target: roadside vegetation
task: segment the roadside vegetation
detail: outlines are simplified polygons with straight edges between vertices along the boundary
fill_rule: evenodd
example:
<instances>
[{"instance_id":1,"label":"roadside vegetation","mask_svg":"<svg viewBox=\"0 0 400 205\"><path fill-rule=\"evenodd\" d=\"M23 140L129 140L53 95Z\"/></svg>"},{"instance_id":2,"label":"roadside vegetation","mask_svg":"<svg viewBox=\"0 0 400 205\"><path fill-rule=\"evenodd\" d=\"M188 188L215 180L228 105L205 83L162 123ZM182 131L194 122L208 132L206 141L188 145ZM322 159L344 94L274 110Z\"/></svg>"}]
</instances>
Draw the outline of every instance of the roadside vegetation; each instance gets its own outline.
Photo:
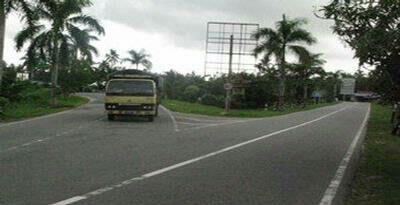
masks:
<instances>
[{"instance_id":1,"label":"roadside vegetation","mask_svg":"<svg viewBox=\"0 0 400 205\"><path fill-rule=\"evenodd\" d=\"M232 110L228 113L225 112L224 108L207 105L203 105L199 103L192 103L183 101L173 100L163 100L162 104L168 109L177 112L193 114L207 115L211 116L230 117L256 118L269 117L288 114L296 112L314 109L326 106L329 106L337 104L336 102L329 103L325 102L317 104L313 104L305 108L301 105L294 105L286 107L283 111L274 110L266 109L236 109Z\"/></svg>"},{"instance_id":2,"label":"roadside vegetation","mask_svg":"<svg viewBox=\"0 0 400 205\"><path fill-rule=\"evenodd\" d=\"M21 119L30 118L62 111L76 107L86 104L89 100L83 97L71 95L60 95L58 98L58 102L57 106L53 106L52 103L51 91L50 87L34 84L26 82L21 82L14 85L13 90L16 94L10 98L6 98L0 97L0 107L2 107L2 111L0 117L0 122L4 122L17 120Z\"/></svg>"},{"instance_id":3,"label":"roadside vegetation","mask_svg":"<svg viewBox=\"0 0 400 205\"><path fill-rule=\"evenodd\" d=\"M390 118L392 110L389 106L384 106L377 104L373 104L371 116L368 127L367 135L360 165L355 176L351 194L347 204L352 205L360 204L381 205L399 204L400 198L400 137L391 135L391 129Z\"/></svg>"}]
</instances>

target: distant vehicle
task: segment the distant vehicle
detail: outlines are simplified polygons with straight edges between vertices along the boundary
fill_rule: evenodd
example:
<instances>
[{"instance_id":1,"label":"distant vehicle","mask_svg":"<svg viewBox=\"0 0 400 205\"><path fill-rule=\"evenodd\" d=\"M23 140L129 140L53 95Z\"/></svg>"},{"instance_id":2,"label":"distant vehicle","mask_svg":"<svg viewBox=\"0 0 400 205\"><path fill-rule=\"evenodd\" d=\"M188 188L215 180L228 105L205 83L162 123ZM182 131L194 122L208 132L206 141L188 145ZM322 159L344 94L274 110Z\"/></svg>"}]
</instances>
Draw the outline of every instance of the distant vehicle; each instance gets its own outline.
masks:
<instances>
[{"instance_id":1,"label":"distant vehicle","mask_svg":"<svg viewBox=\"0 0 400 205\"><path fill-rule=\"evenodd\" d=\"M159 80L157 76L144 72L136 70L128 70L115 73L111 75L106 87L105 107L109 121L115 120L115 116L133 116L146 117L151 123L158 114L158 109L160 101L160 97Z\"/></svg>"}]
</instances>

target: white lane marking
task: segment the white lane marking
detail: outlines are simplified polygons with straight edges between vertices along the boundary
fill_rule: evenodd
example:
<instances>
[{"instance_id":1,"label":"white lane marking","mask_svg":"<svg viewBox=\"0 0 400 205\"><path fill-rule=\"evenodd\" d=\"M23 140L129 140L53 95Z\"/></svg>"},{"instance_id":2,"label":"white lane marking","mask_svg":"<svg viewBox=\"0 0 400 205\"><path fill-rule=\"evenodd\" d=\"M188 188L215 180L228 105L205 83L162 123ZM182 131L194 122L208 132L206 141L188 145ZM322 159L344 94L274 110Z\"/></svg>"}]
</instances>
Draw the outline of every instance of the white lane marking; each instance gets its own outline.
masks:
<instances>
[{"instance_id":1,"label":"white lane marking","mask_svg":"<svg viewBox=\"0 0 400 205\"><path fill-rule=\"evenodd\" d=\"M75 203L82 200L86 199L86 198L78 196L79 197L74 197L67 200L66 200L52 204L53 205L65 205Z\"/></svg>"},{"instance_id":2,"label":"white lane marking","mask_svg":"<svg viewBox=\"0 0 400 205\"><path fill-rule=\"evenodd\" d=\"M11 147L4 150L1 150L0 153L9 151L13 151L21 148L35 145L41 143L43 143L52 139L53 138L48 137L46 138L38 139L33 141L22 144L23 145L15 146Z\"/></svg>"},{"instance_id":3,"label":"white lane marking","mask_svg":"<svg viewBox=\"0 0 400 205\"><path fill-rule=\"evenodd\" d=\"M370 114L371 110L371 106L369 105L367 112L363 121L355 137L343 158L336 173L335 174L329 186L326 190L323 197L320 202L320 205L330 205L332 204L334 199L341 184L347 168L353 155L355 150L364 130L365 130Z\"/></svg>"},{"instance_id":4,"label":"white lane marking","mask_svg":"<svg viewBox=\"0 0 400 205\"><path fill-rule=\"evenodd\" d=\"M53 137L47 137L45 138L39 139L28 142L21 145L17 145L6 149L4 150L0 150L0 154L1 153L9 151L13 151L21 148L35 145L40 143L44 143L53 139L55 138ZM91 123L86 124L88 125L81 125L76 128L75 129L56 134L55 137L59 137L69 135L80 130L81 130L87 126L90 126ZM107 117L96 118L95 122L104 120Z\"/></svg>"},{"instance_id":5,"label":"white lane marking","mask_svg":"<svg viewBox=\"0 0 400 205\"><path fill-rule=\"evenodd\" d=\"M174 116L171 112L171 111L164 107L165 106L160 105L161 108L165 111L166 111L172 121L174 126L174 130L177 132L178 132L180 131L178 127L178 125Z\"/></svg>"},{"instance_id":6,"label":"white lane marking","mask_svg":"<svg viewBox=\"0 0 400 205\"><path fill-rule=\"evenodd\" d=\"M189 160L158 170L142 175L143 176L133 178L114 185L102 188L79 196L75 196L69 199L64 200L60 202L51 205L67 205L75 203L76 201L69 202L70 199L78 199L82 200L108 192L131 184L137 181L139 181L159 175L163 174L170 171L186 166L211 157L242 147L252 143L266 139L276 135L308 125L319 121L336 114L346 109L346 107L339 110L335 111L313 120L291 127L271 133L267 135L256 138L245 142L228 147L205 155Z\"/></svg>"},{"instance_id":7,"label":"white lane marking","mask_svg":"<svg viewBox=\"0 0 400 205\"><path fill-rule=\"evenodd\" d=\"M177 123L187 125L202 125L206 124L207 125L211 125L208 123L195 123L183 122L177 121Z\"/></svg>"},{"instance_id":8,"label":"white lane marking","mask_svg":"<svg viewBox=\"0 0 400 205\"><path fill-rule=\"evenodd\" d=\"M26 123L39 120L45 119L69 113L83 107L93 102L94 100L94 99L89 97L83 96L84 97L90 100L89 101L87 104L86 104L79 106L75 108L59 112L42 116L24 120L13 122L2 124L0 124L0 128L7 127L14 125L17 125Z\"/></svg>"},{"instance_id":9,"label":"white lane marking","mask_svg":"<svg viewBox=\"0 0 400 205\"><path fill-rule=\"evenodd\" d=\"M197 118L199 119L194 118L181 116L177 116L178 119L182 119L191 121L202 122L213 122L217 123L222 122L231 121L235 119L214 119L216 120L209 119Z\"/></svg>"}]
</instances>

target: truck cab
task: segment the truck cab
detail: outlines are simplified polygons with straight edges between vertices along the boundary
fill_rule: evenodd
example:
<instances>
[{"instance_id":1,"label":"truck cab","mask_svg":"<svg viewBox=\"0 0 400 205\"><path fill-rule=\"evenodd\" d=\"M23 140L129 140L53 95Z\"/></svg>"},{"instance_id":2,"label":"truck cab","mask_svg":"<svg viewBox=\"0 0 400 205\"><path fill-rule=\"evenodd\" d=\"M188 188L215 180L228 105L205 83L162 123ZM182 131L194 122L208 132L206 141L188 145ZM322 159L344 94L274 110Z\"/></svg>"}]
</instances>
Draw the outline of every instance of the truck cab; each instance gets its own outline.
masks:
<instances>
[{"instance_id":1,"label":"truck cab","mask_svg":"<svg viewBox=\"0 0 400 205\"><path fill-rule=\"evenodd\" d=\"M134 75L117 75L112 77L108 82L106 87L105 108L109 120L114 120L116 116L131 116L146 117L150 121L154 121L154 117L158 116L158 109L159 99L157 86L157 82L152 76Z\"/></svg>"}]
</instances>

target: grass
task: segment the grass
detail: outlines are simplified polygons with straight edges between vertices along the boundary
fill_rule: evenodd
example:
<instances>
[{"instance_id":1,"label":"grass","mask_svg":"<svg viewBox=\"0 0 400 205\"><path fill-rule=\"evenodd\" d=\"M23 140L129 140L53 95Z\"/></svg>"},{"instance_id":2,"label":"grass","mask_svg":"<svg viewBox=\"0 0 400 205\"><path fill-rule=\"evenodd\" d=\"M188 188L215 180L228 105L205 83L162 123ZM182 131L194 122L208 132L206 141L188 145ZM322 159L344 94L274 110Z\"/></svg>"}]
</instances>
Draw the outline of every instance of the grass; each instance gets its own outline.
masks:
<instances>
[{"instance_id":1,"label":"grass","mask_svg":"<svg viewBox=\"0 0 400 205\"><path fill-rule=\"evenodd\" d=\"M347 203L349 205L363 204L370 205L394 205L400 204L400 137L391 135L391 125L390 123L391 111L390 107L373 104L371 116L368 127L367 136L364 146L363 154L360 164L353 181L352 190Z\"/></svg>"},{"instance_id":2,"label":"grass","mask_svg":"<svg viewBox=\"0 0 400 205\"><path fill-rule=\"evenodd\" d=\"M39 103L34 101L32 102L24 102L12 103L5 107L3 115L0 120L1 121L5 122L18 120L35 117L41 116L54 113L64 111L88 103L89 101L88 99L83 97L77 96L73 96L65 97L63 96L58 98L59 106L55 107L50 106L50 99L48 99L46 103Z\"/></svg>"},{"instance_id":3,"label":"grass","mask_svg":"<svg viewBox=\"0 0 400 205\"><path fill-rule=\"evenodd\" d=\"M167 108L173 111L178 112L185 113L206 115L213 116L238 117L249 118L254 118L269 117L281 115L302 111L314 109L322 107L337 104L335 103L325 103L309 105L304 109L301 106L289 108L284 111L277 111L260 109L256 109L250 110L252 109L242 110L232 110L228 113L225 113L223 108L213 106L209 106L196 103L192 103L174 100L163 100L162 104Z\"/></svg>"}]
</instances>

